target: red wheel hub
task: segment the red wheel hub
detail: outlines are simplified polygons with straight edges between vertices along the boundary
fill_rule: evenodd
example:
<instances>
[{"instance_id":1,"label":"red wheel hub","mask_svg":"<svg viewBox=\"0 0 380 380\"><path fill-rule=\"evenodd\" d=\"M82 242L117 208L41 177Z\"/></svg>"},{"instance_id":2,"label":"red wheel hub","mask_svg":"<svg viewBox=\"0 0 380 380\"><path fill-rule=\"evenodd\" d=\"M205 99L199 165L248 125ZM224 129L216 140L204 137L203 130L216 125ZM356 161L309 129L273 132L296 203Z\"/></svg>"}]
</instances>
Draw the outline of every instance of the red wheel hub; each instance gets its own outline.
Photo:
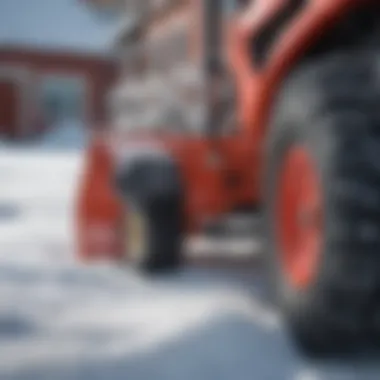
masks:
<instances>
[{"instance_id":1,"label":"red wheel hub","mask_svg":"<svg viewBox=\"0 0 380 380\"><path fill-rule=\"evenodd\" d=\"M295 146L288 150L283 162L278 185L277 208L277 228L279 248L284 271L291 284L297 288L305 288L313 281L318 267L322 241L322 217L321 213L322 207L322 198L318 176L313 161L306 149L300 146Z\"/></svg>"}]
</instances>

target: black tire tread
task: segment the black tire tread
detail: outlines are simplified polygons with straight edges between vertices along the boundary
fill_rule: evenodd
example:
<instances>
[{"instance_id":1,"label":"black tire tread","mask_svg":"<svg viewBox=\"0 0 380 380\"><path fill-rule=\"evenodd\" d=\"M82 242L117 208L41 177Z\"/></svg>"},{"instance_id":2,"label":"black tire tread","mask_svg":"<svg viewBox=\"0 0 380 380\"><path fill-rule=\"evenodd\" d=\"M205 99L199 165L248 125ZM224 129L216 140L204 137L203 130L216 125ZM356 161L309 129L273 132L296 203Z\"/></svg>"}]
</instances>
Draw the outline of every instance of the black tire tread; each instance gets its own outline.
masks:
<instances>
[{"instance_id":1,"label":"black tire tread","mask_svg":"<svg viewBox=\"0 0 380 380\"><path fill-rule=\"evenodd\" d=\"M298 68L287 80L280 92L274 110L274 116L267 148L267 163L264 194L268 194L267 241L272 254L268 254L268 264L272 289L276 293L292 332L302 349L313 354L335 353L357 348L359 343L368 335L374 313L378 308L378 298L380 275L380 95L378 60L377 54L371 51L355 51L326 56ZM283 140L295 128L317 152L321 170L326 181L324 185L325 207L327 223L324 254L318 278L303 296L295 292L294 296L304 300L285 300L279 291L278 272L274 263L277 253L273 243L274 233L272 226L274 217L270 206L272 199L276 163L276 151Z\"/></svg>"},{"instance_id":2,"label":"black tire tread","mask_svg":"<svg viewBox=\"0 0 380 380\"><path fill-rule=\"evenodd\" d=\"M180 267L182 256L182 240L183 230L181 208L180 201L175 198L160 202L153 206L147 211L148 215L150 234L148 244L148 250L145 262L143 262L140 269L148 273L160 273L174 271Z\"/></svg>"}]
</instances>

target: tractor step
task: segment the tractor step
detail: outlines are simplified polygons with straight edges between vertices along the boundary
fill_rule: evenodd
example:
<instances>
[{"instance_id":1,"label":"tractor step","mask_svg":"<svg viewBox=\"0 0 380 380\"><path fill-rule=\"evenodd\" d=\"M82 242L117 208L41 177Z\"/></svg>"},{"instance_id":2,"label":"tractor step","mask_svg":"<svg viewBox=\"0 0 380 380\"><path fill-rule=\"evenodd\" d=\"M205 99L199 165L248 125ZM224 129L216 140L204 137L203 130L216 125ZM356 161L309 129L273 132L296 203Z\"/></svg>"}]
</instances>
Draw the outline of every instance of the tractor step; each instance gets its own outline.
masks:
<instances>
[{"instance_id":1,"label":"tractor step","mask_svg":"<svg viewBox=\"0 0 380 380\"><path fill-rule=\"evenodd\" d=\"M204 229L201 234L191 237L185 242L186 250L191 257L221 257L246 258L259 256L262 249L261 218L260 214L231 214L223 219L213 223L209 223Z\"/></svg>"},{"instance_id":2,"label":"tractor step","mask_svg":"<svg viewBox=\"0 0 380 380\"><path fill-rule=\"evenodd\" d=\"M230 214L223 218L216 221L212 221L206 224L202 232L202 235L210 236L214 237L227 236L236 238L239 237L251 237L254 235L259 235L261 230L262 220L262 216L258 213L236 213L234 214Z\"/></svg>"},{"instance_id":3,"label":"tractor step","mask_svg":"<svg viewBox=\"0 0 380 380\"><path fill-rule=\"evenodd\" d=\"M261 255L262 243L259 238L212 238L203 236L201 237L195 237L189 238L185 244L186 246L186 253L192 257L214 257L212 258L221 257L242 258L257 257Z\"/></svg>"}]
</instances>

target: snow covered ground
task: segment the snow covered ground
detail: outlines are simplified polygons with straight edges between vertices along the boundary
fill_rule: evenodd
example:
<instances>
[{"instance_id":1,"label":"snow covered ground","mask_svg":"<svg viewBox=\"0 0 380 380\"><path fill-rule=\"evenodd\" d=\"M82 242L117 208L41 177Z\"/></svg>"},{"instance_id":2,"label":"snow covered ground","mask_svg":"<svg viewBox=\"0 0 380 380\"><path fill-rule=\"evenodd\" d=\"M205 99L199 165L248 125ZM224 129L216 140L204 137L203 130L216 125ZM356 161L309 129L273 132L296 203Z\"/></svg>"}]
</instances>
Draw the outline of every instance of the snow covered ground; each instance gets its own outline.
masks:
<instances>
[{"instance_id":1,"label":"snow covered ground","mask_svg":"<svg viewBox=\"0 0 380 380\"><path fill-rule=\"evenodd\" d=\"M260 269L238 270L187 268L177 275L164 279L145 279L130 270L104 264L88 267L76 263L72 255L72 237L71 224L73 196L81 160L80 152L63 150L0 148L0 379L55 380L119 380L309 380L376 380L380 379L380 365L375 362L327 363L308 362L294 351L276 314L265 306L260 297Z\"/></svg>"}]
</instances>

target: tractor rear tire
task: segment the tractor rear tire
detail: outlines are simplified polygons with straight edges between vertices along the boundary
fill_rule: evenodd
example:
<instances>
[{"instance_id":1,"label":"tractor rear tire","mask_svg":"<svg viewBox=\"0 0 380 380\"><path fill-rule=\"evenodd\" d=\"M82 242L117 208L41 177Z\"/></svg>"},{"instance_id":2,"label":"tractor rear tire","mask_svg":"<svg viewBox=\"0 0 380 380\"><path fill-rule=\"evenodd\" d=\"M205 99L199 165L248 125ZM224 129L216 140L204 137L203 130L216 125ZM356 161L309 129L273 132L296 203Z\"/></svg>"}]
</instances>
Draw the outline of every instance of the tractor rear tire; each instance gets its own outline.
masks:
<instances>
[{"instance_id":1,"label":"tractor rear tire","mask_svg":"<svg viewBox=\"0 0 380 380\"><path fill-rule=\"evenodd\" d=\"M380 254L380 75L378 55L370 51L352 51L321 57L297 68L286 80L276 101L266 153L264 187L264 196L267 207L265 218L266 241L268 252L266 259L269 285L274 302L282 312L290 332L299 348L308 355L321 356L352 353L365 343L372 332L375 315L379 308ZM286 171L288 176L287 185L283 185ZM298 210L296 204L302 204Z\"/></svg>"}]
</instances>

